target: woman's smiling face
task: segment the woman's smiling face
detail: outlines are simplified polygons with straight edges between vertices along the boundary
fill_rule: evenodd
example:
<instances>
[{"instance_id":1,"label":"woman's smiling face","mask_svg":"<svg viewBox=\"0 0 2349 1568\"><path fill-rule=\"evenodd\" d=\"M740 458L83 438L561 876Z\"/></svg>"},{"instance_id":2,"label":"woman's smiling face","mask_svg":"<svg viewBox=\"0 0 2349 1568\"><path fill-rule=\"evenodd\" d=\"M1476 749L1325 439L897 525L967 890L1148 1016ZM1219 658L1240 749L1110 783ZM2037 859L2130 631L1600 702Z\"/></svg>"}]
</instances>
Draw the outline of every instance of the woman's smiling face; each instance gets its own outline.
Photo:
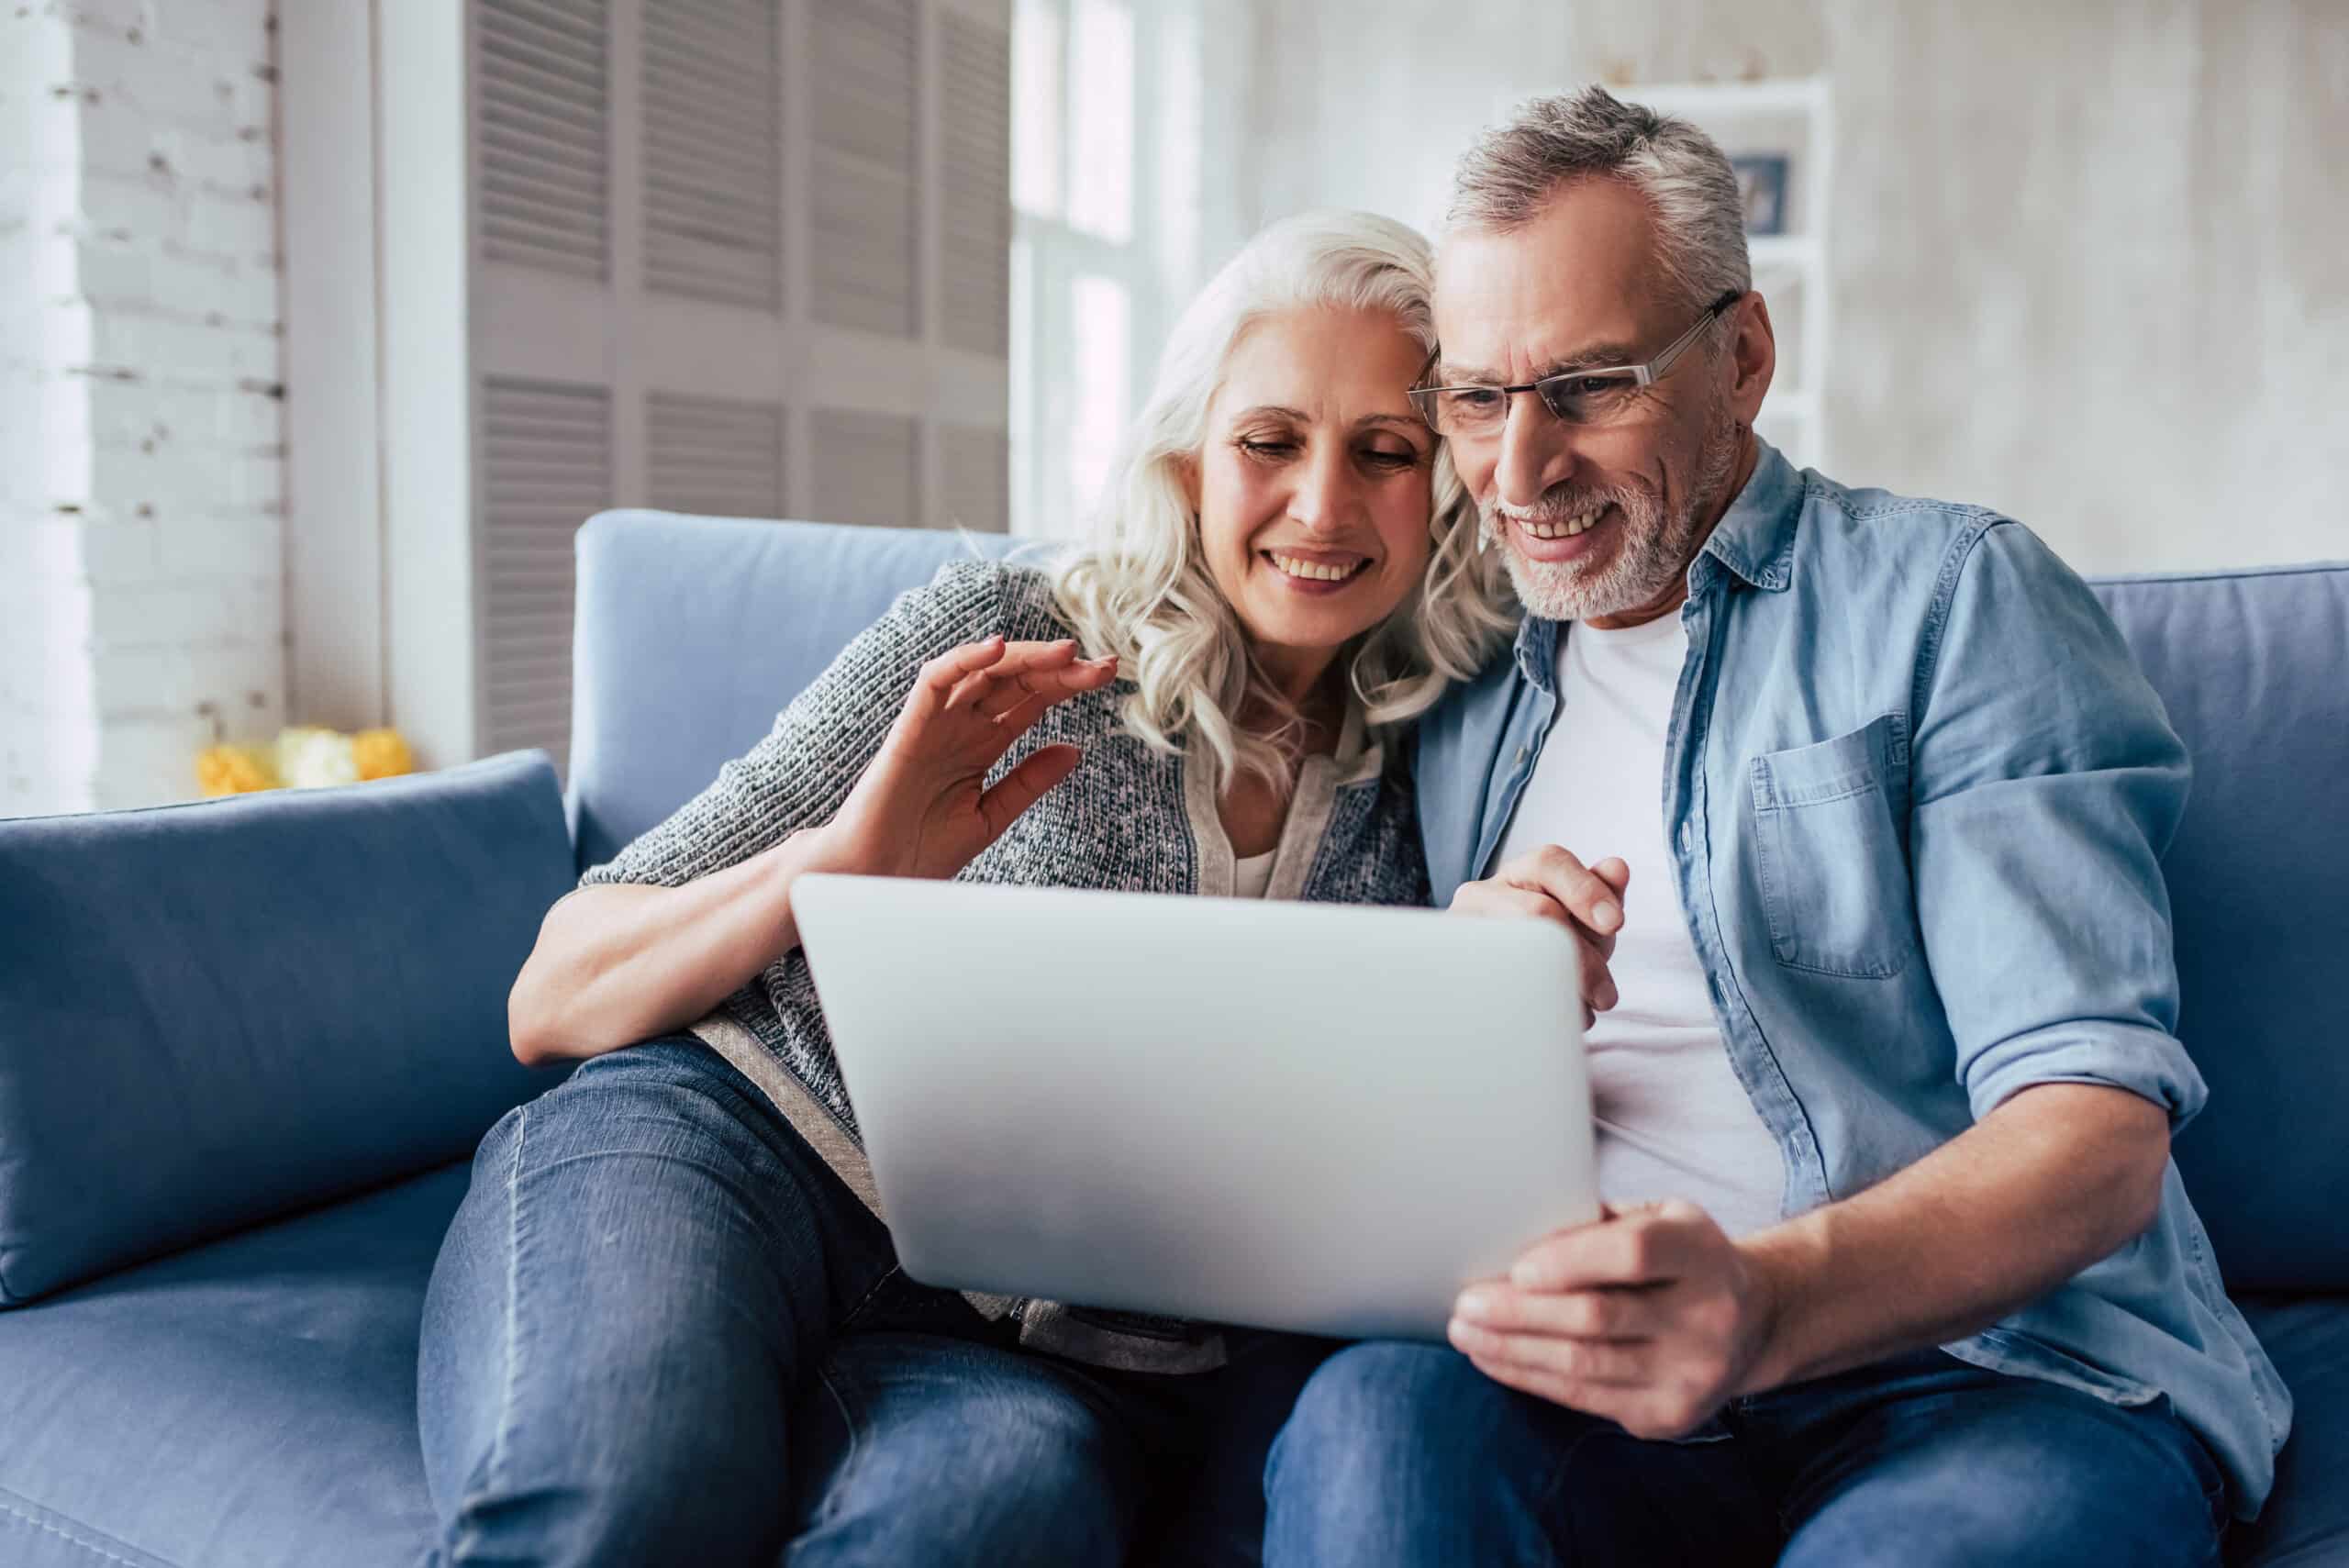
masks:
<instances>
[{"instance_id":1,"label":"woman's smiling face","mask_svg":"<svg viewBox=\"0 0 2349 1568\"><path fill-rule=\"evenodd\" d=\"M1222 384L1208 409L1207 439L1188 477L1208 573L1238 616L1267 672L1313 679L1341 646L1386 618L1419 585L1429 561L1434 439L1405 395L1426 357L1424 347L1389 312L1314 307L1275 314L1252 325L1230 353Z\"/></svg>"}]
</instances>

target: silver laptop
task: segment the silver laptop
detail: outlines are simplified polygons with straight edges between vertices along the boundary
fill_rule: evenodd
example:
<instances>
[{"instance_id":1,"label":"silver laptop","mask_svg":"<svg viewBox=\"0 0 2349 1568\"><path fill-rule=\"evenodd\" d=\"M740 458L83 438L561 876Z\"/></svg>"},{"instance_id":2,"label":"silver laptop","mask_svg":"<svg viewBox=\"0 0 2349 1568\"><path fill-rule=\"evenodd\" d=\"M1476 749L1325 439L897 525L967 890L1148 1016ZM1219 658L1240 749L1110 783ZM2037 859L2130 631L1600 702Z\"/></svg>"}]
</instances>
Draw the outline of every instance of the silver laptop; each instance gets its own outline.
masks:
<instances>
[{"instance_id":1,"label":"silver laptop","mask_svg":"<svg viewBox=\"0 0 2349 1568\"><path fill-rule=\"evenodd\" d=\"M1334 1336L1441 1338L1460 1285L1503 1271L1530 1241L1598 1214L1575 941L1548 921L1468 918L1425 911L809 874L794 884L793 908L901 1262L913 1278L938 1285Z\"/></svg>"}]
</instances>

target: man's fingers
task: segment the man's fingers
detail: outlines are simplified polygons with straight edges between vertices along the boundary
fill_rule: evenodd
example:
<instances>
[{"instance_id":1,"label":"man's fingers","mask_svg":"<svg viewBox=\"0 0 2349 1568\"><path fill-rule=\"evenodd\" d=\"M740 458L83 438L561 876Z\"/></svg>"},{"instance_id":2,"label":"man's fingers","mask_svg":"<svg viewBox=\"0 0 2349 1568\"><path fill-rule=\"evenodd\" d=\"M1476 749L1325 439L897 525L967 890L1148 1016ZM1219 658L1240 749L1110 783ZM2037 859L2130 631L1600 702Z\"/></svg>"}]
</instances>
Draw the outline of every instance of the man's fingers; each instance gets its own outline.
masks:
<instances>
[{"instance_id":1,"label":"man's fingers","mask_svg":"<svg viewBox=\"0 0 2349 1568\"><path fill-rule=\"evenodd\" d=\"M985 827L986 840L977 849L984 850L1045 794L1066 779L1082 761L1083 752L1074 745L1058 744L1040 748L979 799L978 809Z\"/></svg>"},{"instance_id":2,"label":"man's fingers","mask_svg":"<svg viewBox=\"0 0 2349 1568\"><path fill-rule=\"evenodd\" d=\"M1677 1278L1692 1250L1691 1224L1704 1221L1698 1210L1693 1222L1678 1212L1688 1206L1666 1205L1556 1233L1526 1251L1512 1266L1508 1281L1520 1291L1563 1292L1612 1286L1661 1284Z\"/></svg>"},{"instance_id":3,"label":"man's fingers","mask_svg":"<svg viewBox=\"0 0 2349 1568\"><path fill-rule=\"evenodd\" d=\"M1651 1385L1618 1385L1566 1377L1545 1369L1471 1355L1472 1364L1497 1383L1555 1404L1616 1421L1632 1437L1647 1440L1668 1440L1686 1436L1702 1427L1718 1407Z\"/></svg>"},{"instance_id":4,"label":"man's fingers","mask_svg":"<svg viewBox=\"0 0 2349 1568\"><path fill-rule=\"evenodd\" d=\"M1497 1383L1548 1402L1620 1422L1642 1397L1642 1391L1634 1386L1580 1383L1543 1369L1469 1354L1469 1359L1478 1371Z\"/></svg>"},{"instance_id":5,"label":"man's fingers","mask_svg":"<svg viewBox=\"0 0 2349 1568\"><path fill-rule=\"evenodd\" d=\"M1653 1287L1616 1287L1555 1292L1524 1291L1504 1281L1487 1281L1464 1289L1455 1305L1454 1318L1504 1336L1531 1333L1575 1340L1638 1340L1649 1339L1670 1326L1664 1295Z\"/></svg>"},{"instance_id":6,"label":"man's fingers","mask_svg":"<svg viewBox=\"0 0 2349 1568\"><path fill-rule=\"evenodd\" d=\"M1480 917L1544 918L1572 929L1575 923L1570 913L1545 892L1497 880L1463 884L1453 896L1453 911Z\"/></svg>"},{"instance_id":7,"label":"man's fingers","mask_svg":"<svg viewBox=\"0 0 2349 1568\"><path fill-rule=\"evenodd\" d=\"M1610 1010L1620 1003L1620 993L1611 974L1609 957L1587 933L1577 926L1573 930L1581 947L1581 988L1586 1004L1600 1013Z\"/></svg>"},{"instance_id":8,"label":"man's fingers","mask_svg":"<svg viewBox=\"0 0 2349 1568\"><path fill-rule=\"evenodd\" d=\"M1621 891L1588 869L1574 854L1558 845L1547 845L1517 858L1500 870L1501 879L1549 894L1591 932L1605 954L1611 954L1615 936L1622 925Z\"/></svg>"},{"instance_id":9,"label":"man's fingers","mask_svg":"<svg viewBox=\"0 0 2349 1568\"><path fill-rule=\"evenodd\" d=\"M1627 893L1631 873L1629 864L1620 857L1609 856L1590 865L1591 872L1614 889L1619 897Z\"/></svg>"},{"instance_id":10,"label":"man's fingers","mask_svg":"<svg viewBox=\"0 0 2349 1568\"><path fill-rule=\"evenodd\" d=\"M1448 1329L1452 1343L1480 1364L1495 1363L1523 1372L1542 1373L1573 1384L1642 1387L1655 1381L1654 1347L1651 1342L1564 1339L1534 1333L1505 1334L1454 1318Z\"/></svg>"}]
</instances>

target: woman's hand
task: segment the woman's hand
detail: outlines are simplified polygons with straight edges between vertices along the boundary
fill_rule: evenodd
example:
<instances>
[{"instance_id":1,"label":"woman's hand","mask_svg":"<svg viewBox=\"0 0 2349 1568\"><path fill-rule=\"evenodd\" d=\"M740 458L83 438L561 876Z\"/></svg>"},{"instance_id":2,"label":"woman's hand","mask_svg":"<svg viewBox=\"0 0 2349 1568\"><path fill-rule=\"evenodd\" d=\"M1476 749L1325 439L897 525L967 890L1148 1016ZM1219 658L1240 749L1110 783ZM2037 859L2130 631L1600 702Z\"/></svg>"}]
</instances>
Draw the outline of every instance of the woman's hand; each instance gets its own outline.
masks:
<instances>
[{"instance_id":1,"label":"woman's hand","mask_svg":"<svg viewBox=\"0 0 2349 1568\"><path fill-rule=\"evenodd\" d=\"M1008 643L996 636L941 654L923 668L881 749L831 823L819 830L828 840L817 861L827 868L885 875L950 879L996 839L1027 808L1072 773L1083 756L1074 745L1042 746L991 789L984 787L987 773L1050 706L1070 696L1108 685L1116 676L1116 659L1077 662L1075 641Z\"/></svg>"}]
</instances>

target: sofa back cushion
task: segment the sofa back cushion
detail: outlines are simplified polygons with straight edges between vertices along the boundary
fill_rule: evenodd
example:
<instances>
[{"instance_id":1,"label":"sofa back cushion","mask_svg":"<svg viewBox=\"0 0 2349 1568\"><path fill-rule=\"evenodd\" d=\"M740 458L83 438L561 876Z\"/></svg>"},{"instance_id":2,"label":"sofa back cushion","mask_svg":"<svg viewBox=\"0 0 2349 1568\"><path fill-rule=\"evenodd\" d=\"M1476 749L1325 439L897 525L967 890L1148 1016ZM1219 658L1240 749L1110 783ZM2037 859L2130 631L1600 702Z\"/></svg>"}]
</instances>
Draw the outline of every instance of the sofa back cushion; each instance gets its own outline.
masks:
<instances>
[{"instance_id":1,"label":"sofa back cushion","mask_svg":"<svg viewBox=\"0 0 2349 1568\"><path fill-rule=\"evenodd\" d=\"M530 751L408 778L143 810L0 821L0 1306L17 1305L78 1281L278 1215L464 1157L503 1110L560 1075L520 1068L508 1048L505 998L547 907L574 883L555 774L543 754Z\"/></svg>"},{"instance_id":2,"label":"sofa back cushion","mask_svg":"<svg viewBox=\"0 0 2349 1568\"><path fill-rule=\"evenodd\" d=\"M942 563L972 554L1004 555L1018 542L1004 536L689 517L644 509L599 514L579 532L570 800L580 868L600 863L712 781L719 764L746 751L771 730L776 715L904 590L928 584Z\"/></svg>"},{"instance_id":3,"label":"sofa back cushion","mask_svg":"<svg viewBox=\"0 0 2349 1568\"><path fill-rule=\"evenodd\" d=\"M2188 808L2167 860L2182 987L2181 1036L2211 1085L2210 1106L2179 1138L2176 1155L2231 1283L2242 1288L2349 1290L2349 1229L2338 1196L2348 1192L2349 1026L2349 565L2101 580L2097 585L2193 753L2195 775ZM720 764L764 737L777 711L899 592L928 581L940 563L971 549L1000 554L1012 541L928 532L705 518L629 510L601 515L581 531L572 799L581 865L598 863L706 785Z\"/></svg>"},{"instance_id":4,"label":"sofa back cushion","mask_svg":"<svg viewBox=\"0 0 2349 1568\"><path fill-rule=\"evenodd\" d=\"M2100 581L2095 585L2162 698L2194 762L2188 809L2165 862L2181 987L2180 1036L2210 1086L2208 1108L2178 1136L2174 1153L2232 1288L2349 1292L2349 564Z\"/></svg>"}]
</instances>

